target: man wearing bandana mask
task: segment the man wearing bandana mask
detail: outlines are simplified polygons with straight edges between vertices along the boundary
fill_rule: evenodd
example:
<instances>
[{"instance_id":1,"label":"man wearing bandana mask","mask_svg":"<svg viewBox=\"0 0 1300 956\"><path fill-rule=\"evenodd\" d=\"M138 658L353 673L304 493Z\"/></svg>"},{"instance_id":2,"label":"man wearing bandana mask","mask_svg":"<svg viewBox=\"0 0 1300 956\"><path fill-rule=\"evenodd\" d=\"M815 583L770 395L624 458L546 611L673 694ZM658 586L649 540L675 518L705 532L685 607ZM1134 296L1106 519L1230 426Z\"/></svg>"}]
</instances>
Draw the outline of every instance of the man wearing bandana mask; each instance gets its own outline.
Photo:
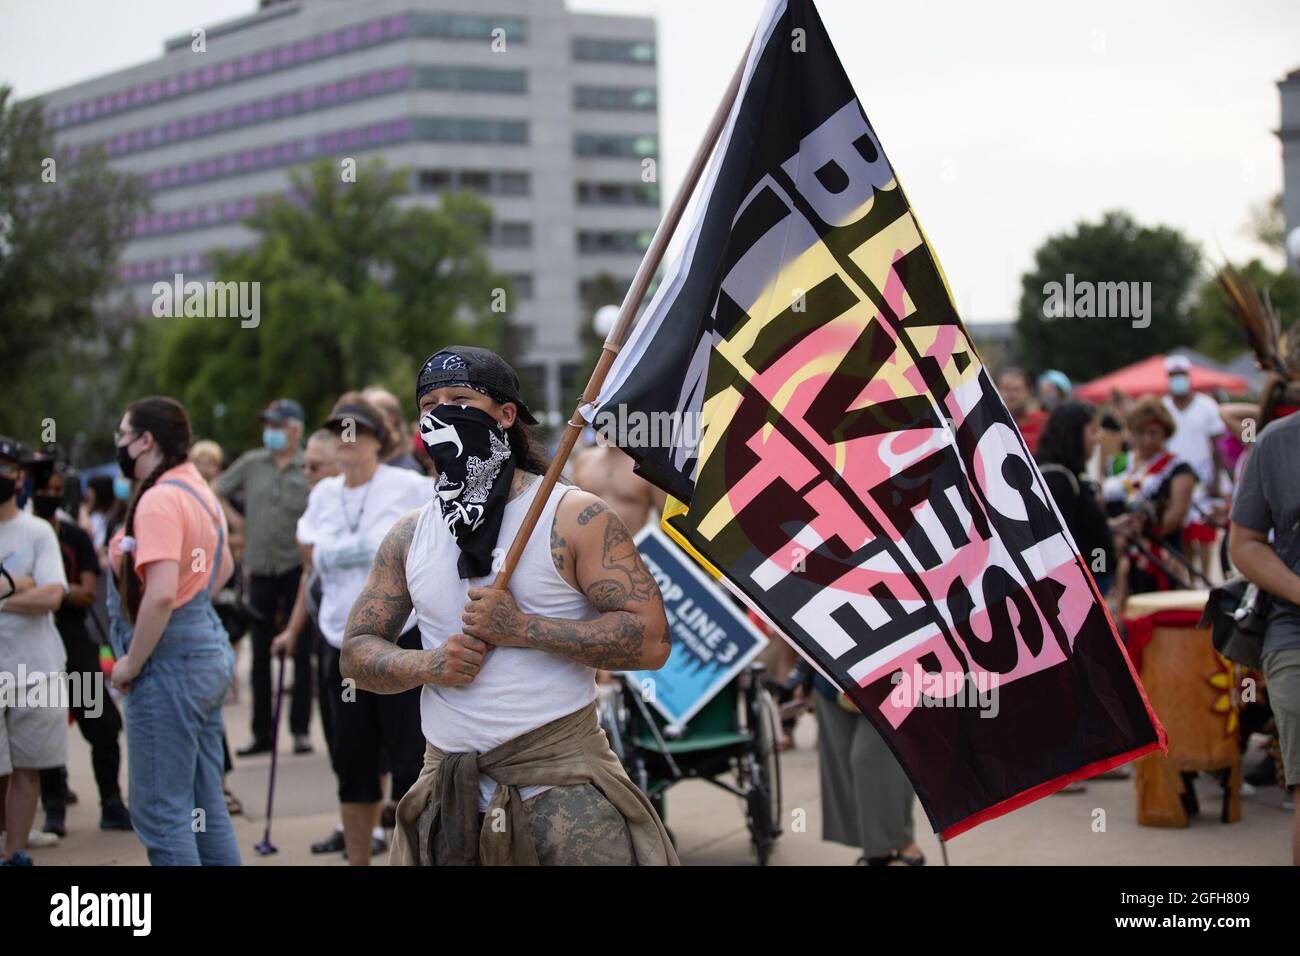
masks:
<instances>
[{"instance_id":1,"label":"man wearing bandana mask","mask_svg":"<svg viewBox=\"0 0 1300 956\"><path fill-rule=\"evenodd\" d=\"M541 484L545 464L535 455L523 423L535 424L510 365L486 349L452 345L430 356L419 373L416 389L421 437L438 473L434 501L396 523L379 549L366 586L353 606L343 640L341 671L364 690L390 694L421 686L421 722L427 743L424 770L398 807L392 862L416 865L537 864L677 864L676 854L648 799L630 782L595 720L595 669L658 669L671 651L661 596L618 515L596 496L558 483L545 503L507 591L489 587ZM394 642L413 609L422 635L421 650L403 650Z\"/></svg>"}]
</instances>

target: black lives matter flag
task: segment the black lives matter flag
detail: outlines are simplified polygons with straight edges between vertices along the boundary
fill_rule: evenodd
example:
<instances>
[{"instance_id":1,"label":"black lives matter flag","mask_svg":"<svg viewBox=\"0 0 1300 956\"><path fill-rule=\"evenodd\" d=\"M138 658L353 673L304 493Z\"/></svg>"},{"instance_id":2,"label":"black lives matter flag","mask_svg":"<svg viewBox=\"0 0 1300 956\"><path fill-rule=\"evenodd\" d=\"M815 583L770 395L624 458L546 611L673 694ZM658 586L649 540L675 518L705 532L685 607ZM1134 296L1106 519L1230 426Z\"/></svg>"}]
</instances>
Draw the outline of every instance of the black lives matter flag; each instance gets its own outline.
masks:
<instances>
[{"instance_id":1,"label":"black lives matter flag","mask_svg":"<svg viewBox=\"0 0 1300 956\"><path fill-rule=\"evenodd\" d=\"M907 771L935 829L948 836L1165 744L1165 738L1082 560L1028 451L958 318L943 275L816 12L809 0L772 0L754 38L738 96L694 202L684 246L621 352L586 419L631 454L643 475L675 497L664 524L702 563L791 640L819 670L847 693L883 736Z\"/></svg>"}]
</instances>

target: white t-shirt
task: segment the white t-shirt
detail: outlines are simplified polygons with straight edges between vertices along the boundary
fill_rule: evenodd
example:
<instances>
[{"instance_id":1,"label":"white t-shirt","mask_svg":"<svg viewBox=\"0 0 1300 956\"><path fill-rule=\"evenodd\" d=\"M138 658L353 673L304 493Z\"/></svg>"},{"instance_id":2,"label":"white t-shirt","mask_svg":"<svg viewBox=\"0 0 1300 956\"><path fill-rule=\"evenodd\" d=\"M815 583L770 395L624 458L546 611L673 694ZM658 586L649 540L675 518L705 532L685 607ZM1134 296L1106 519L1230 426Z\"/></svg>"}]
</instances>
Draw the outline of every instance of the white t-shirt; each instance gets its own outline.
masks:
<instances>
[{"instance_id":1,"label":"white t-shirt","mask_svg":"<svg viewBox=\"0 0 1300 956\"><path fill-rule=\"evenodd\" d=\"M490 652L473 682L461 687L424 686L421 692L421 723L427 741L444 752L485 752L585 706L596 698L595 669L548 652L526 647L497 647ZM461 553L435 502L421 511L406 559L407 582L425 650L435 650L463 628L462 615L470 587L489 587L496 574L466 579L460 578L457 567ZM522 613L574 620L591 620L600 615L586 596L557 572L549 545L558 503L573 486L556 486L540 515L536 530L527 541L510 585L511 593ZM496 551L503 556L516 534L542 483L534 478L531 487L505 504ZM485 811L498 784L483 772L479 779L479 811ZM524 801L549 788L545 785L528 785L518 788Z\"/></svg>"},{"instance_id":2,"label":"white t-shirt","mask_svg":"<svg viewBox=\"0 0 1300 956\"><path fill-rule=\"evenodd\" d=\"M373 559L384 537L400 517L427 504L433 497L433 480L421 474L381 464L369 483L351 488L345 487L343 475L322 479L310 493L307 506L297 525L297 539L301 544L313 546L312 563L321 580L322 596L317 623L324 637L334 648L340 648L348 616L367 579ZM415 621L410 617L402 629L409 629Z\"/></svg>"},{"instance_id":3,"label":"white t-shirt","mask_svg":"<svg viewBox=\"0 0 1300 956\"><path fill-rule=\"evenodd\" d=\"M67 583L58 539L49 522L20 511L11 519L0 522L0 563L12 577L29 576L39 586L57 583L66 590ZM55 625L53 613L27 614L0 608L0 671L16 674L18 664L22 663L28 672L57 673L64 669L66 658L64 646ZM8 582L3 582L0 594L8 592Z\"/></svg>"},{"instance_id":4,"label":"white t-shirt","mask_svg":"<svg viewBox=\"0 0 1300 956\"><path fill-rule=\"evenodd\" d=\"M1226 428L1220 416L1218 404L1210 397L1201 393L1194 393L1187 409L1179 409L1171 396L1164 396L1163 403L1175 420L1176 430L1167 443L1166 448L1188 463L1196 472L1201 484L1208 486L1214 477L1214 461L1208 440L1224 433Z\"/></svg>"}]
</instances>

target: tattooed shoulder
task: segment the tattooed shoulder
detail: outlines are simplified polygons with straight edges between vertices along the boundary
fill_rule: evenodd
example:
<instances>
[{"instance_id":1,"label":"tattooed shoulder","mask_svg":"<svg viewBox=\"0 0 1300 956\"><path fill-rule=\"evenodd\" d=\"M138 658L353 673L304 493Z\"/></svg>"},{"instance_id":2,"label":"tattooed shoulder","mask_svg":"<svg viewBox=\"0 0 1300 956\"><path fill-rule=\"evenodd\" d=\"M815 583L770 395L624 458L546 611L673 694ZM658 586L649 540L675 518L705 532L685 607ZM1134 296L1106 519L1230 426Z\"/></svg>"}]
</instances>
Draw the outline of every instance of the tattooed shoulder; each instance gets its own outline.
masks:
<instances>
[{"instance_id":1,"label":"tattooed shoulder","mask_svg":"<svg viewBox=\"0 0 1300 956\"><path fill-rule=\"evenodd\" d=\"M352 606L345 629L345 643L352 638L370 635L392 642L396 641L412 607L407 585L405 560L419 515L417 511L403 516L387 533L377 552L366 583Z\"/></svg>"},{"instance_id":2,"label":"tattooed shoulder","mask_svg":"<svg viewBox=\"0 0 1300 956\"><path fill-rule=\"evenodd\" d=\"M584 563L580 554L575 557L586 570L583 588L592 604L600 611L619 610L631 605L659 599L658 587L642 561L632 536L617 513L601 502L604 517L589 528L574 548L581 548L587 559Z\"/></svg>"},{"instance_id":3,"label":"tattooed shoulder","mask_svg":"<svg viewBox=\"0 0 1300 956\"><path fill-rule=\"evenodd\" d=\"M597 498L579 513L576 519L578 526L585 526L602 513L609 510L609 506L602 500Z\"/></svg>"},{"instance_id":4,"label":"tattooed shoulder","mask_svg":"<svg viewBox=\"0 0 1300 956\"><path fill-rule=\"evenodd\" d=\"M417 510L403 515L390 529L385 536L376 553L374 565L386 567L404 567L406 558L421 511Z\"/></svg>"}]
</instances>

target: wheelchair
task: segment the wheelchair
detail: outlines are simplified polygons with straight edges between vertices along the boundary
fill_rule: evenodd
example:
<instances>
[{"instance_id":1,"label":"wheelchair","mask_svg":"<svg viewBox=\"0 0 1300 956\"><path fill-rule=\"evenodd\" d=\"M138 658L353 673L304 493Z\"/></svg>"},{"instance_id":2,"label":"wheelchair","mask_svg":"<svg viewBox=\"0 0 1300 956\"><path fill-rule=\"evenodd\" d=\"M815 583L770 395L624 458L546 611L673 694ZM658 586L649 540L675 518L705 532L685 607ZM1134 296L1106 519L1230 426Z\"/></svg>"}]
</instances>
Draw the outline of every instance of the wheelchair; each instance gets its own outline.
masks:
<instances>
[{"instance_id":1,"label":"wheelchair","mask_svg":"<svg viewBox=\"0 0 1300 956\"><path fill-rule=\"evenodd\" d=\"M739 674L682 727L674 728L648 704L643 688L629 677L615 674L613 683L602 685L598 706L601 726L632 781L644 791L667 828L666 795L669 788L683 779L702 779L740 798L758 865L766 865L780 831L782 796L778 741L780 720L777 707L763 680L764 666L754 663Z\"/></svg>"}]
</instances>

